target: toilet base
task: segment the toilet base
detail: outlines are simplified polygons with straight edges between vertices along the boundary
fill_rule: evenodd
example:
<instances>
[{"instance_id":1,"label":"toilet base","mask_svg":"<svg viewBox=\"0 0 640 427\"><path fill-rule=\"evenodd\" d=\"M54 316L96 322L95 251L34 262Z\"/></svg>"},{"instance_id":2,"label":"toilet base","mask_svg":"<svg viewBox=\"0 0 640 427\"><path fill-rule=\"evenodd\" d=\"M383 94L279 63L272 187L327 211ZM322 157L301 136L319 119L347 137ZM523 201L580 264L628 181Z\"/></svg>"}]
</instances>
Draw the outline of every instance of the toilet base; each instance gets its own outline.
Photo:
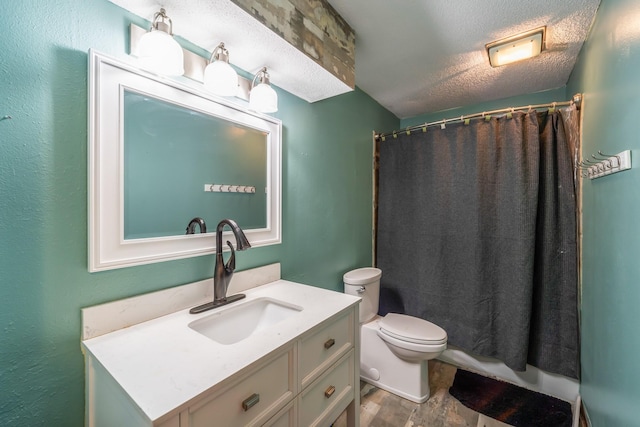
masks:
<instances>
[{"instance_id":1,"label":"toilet base","mask_svg":"<svg viewBox=\"0 0 640 427\"><path fill-rule=\"evenodd\" d=\"M428 360L417 362L407 362L394 355L386 344L377 334L379 316L376 316L372 321L361 325L361 364L360 377L364 381L401 397L417 403L423 403L428 399L430 394L428 374Z\"/></svg>"},{"instance_id":2,"label":"toilet base","mask_svg":"<svg viewBox=\"0 0 640 427\"><path fill-rule=\"evenodd\" d=\"M413 402L418 403L423 403L429 399L430 395L430 391L427 383L426 389L426 394L419 396L412 394L407 393L402 390L396 389L385 383L378 381L373 380L362 375L361 372L361 380L393 394Z\"/></svg>"}]
</instances>

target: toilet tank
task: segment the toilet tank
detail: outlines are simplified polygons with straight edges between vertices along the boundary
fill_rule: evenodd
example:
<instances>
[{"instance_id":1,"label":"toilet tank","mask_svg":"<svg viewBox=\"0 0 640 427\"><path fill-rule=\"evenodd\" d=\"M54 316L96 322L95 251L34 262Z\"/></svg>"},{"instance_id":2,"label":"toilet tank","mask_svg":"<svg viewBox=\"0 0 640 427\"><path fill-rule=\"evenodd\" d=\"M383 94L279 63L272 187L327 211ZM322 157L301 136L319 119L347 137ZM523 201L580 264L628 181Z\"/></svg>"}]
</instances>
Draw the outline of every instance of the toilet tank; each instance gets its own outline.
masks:
<instances>
[{"instance_id":1,"label":"toilet tank","mask_svg":"<svg viewBox=\"0 0 640 427\"><path fill-rule=\"evenodd\" d=\"M370 267L353 270L345 273L343 277L344 287L344 293L357 296L362 298L360 306L359 317L360 323L365 323L372 319L377 314L379 306L380 280L382 273L381 269Z\"/></svg>"}]
</instances>

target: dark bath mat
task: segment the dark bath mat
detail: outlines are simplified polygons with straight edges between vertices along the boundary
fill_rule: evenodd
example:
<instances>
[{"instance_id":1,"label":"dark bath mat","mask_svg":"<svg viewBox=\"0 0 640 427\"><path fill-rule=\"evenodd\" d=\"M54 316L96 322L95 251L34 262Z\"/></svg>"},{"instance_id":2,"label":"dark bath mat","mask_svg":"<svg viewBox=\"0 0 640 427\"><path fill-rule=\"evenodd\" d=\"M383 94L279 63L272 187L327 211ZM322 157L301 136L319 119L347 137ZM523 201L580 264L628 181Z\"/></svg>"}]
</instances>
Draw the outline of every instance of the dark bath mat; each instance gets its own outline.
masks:
<instances>
[{"instance_id":1,"label":"dark bath mat","mask_svg":"<svg viewBox=\"0 0 640 427\"><path fill-rule=\"evenodd\" d=\"M570 403L536 392L532 391L501 381L489 378L460 369L455 374L454 383L448 392L464 405L489 417L517 427L572 427L572 415Z\"/></svg>"}]
</instances>

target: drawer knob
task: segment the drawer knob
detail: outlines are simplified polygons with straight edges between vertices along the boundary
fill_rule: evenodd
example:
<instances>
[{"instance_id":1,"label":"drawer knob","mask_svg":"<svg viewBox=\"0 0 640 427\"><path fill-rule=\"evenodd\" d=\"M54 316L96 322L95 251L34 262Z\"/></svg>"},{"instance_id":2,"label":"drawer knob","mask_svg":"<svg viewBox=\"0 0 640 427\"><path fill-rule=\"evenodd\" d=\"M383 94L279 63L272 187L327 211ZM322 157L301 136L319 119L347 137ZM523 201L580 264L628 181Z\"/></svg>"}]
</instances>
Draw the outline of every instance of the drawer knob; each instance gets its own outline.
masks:
<instances>
[{"instance_id":1,"label":"drawer knob","mask_svg":"<svg viewBox=\"0 0 640 427\"><path fill-rule=\"evenodd\" d=\"M334 393L335 391L335 387L331 385L325 390L324 394L326 398L330 398Z\"/></svg>"},{"instance_id":2,"label":"drawer knob","mask_svg":"<svg viewBox=\"0 0 640 427\"><path fill-rule=\"evenodd\" d=\"M255 405L260 401L260 397L259 394L255 393L249 397L242 402L242 407L245 412Z\"/></svg>"},{"instance_id":3,"label":"drawer knob","mask_svg":"<svg viewBox=\"0 0 640 427\"><path fill-rule=\"evenodd\" d=\"M324 344L324 348L327 349L331 348L335 343L335 340L331 338L332 339L327 340Z\"/></svg>"}]
</instances>

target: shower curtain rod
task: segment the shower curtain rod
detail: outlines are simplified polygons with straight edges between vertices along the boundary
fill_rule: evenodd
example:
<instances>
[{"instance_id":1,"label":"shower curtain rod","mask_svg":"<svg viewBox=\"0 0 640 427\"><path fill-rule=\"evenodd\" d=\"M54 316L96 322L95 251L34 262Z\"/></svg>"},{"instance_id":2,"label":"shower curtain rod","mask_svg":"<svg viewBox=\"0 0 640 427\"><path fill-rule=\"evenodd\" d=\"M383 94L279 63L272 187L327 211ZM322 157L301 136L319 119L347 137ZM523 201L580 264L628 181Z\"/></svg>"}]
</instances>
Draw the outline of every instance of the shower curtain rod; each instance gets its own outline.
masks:
<instances>
[{"instance_id":1,"label":"shower curtain rod","mask_svg":"<svg viewBox=\"0 0 640 427\"><path fill-rule=\"evenodd\" d=\"M547 108L552 108L570 105L575 105L578 110L581 108L582 98L582 94L579 93L574 95L570 101L555 102L543 104L531 105L516 107L512 107L477 113L439 120L434 122L425 123L418 125L410 126L405 129L394 131L387 133L374 134L374 139L385 141L386 137L392 137L396 138L399 133L405 132L409 133L412 131L421 130L426 131L427 127L439 125L444 128L447 123L456 122L462 122L473 118L486 117L491 115L504 113L508 114L516 111L520 111L524 110L529 111L534 109Z\"/></svg>"}]
</instances>

